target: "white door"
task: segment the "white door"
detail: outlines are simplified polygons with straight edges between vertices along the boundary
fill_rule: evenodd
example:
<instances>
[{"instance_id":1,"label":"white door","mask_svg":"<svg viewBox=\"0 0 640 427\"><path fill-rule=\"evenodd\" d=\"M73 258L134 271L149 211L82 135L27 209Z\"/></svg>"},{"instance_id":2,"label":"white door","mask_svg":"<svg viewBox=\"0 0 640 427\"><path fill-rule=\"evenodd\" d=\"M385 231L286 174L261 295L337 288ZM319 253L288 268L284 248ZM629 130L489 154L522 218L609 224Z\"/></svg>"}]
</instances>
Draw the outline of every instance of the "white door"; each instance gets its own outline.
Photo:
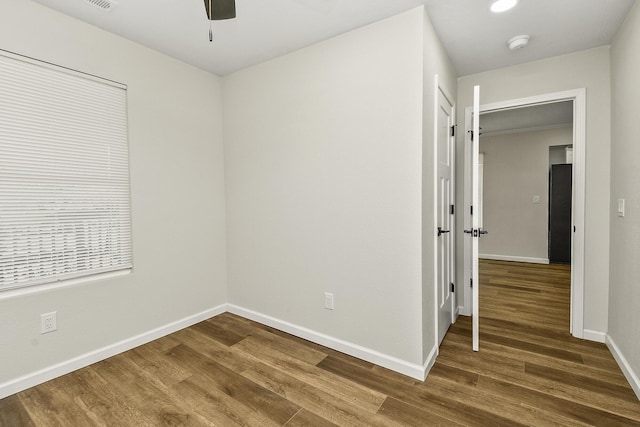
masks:
<instances>
[{"instance_id":1,"label":"white door","mask_svg":"<svg viewBox=\"0 0 640 427\"><path fill-rule=\"evenodd\" d=\"M474 86L474 98L472 118L472 130L470 136L471 169L470 173L471 185L471 226L470 230L465 230L466 237L471 239L470 270L471 284L472 326L472 345L473 351L479 351L479 288L478 265L478 246L479 236L484 232L480 229L478 212L479 204L479 141L480 137L479 130L479 108L480 86Z\"/></svg>"},{"instance_id":2,"label":"white door","mask_svg":"<svg viewBox=\"0 0 640 427\"><path fill-rule=\"evenodd\" d=\"M438 100L436 115L437 197L436 209L437 233L437 285L438 321L438 339L440 344L454 319L454 313L455 297L453 293L454 255L453 239L454 233L453 209L454 191L453 185L455 145L454 104L439 86L437 86Z\"/></svg>"}]
</instances>

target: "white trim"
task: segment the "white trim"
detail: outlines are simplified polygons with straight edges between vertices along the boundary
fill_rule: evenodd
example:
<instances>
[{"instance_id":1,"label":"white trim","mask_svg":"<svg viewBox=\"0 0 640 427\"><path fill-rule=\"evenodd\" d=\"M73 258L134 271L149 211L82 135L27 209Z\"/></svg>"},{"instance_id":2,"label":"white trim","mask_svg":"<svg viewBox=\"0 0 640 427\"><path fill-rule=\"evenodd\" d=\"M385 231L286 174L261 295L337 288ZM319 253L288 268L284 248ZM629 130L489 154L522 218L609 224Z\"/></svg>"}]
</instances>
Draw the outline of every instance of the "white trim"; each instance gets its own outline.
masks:
<instances>
[{"instance_id":1,"label":"white trim","mask_svg":"<svg viewBox=\"0 0 640 427\"><path fill-rule=\"evenodd\" d=\"M585 201L586 187L585 183L586 123L586 88L570 90L487 104L480 105L480 113L518 108L527 106L566 101L573 101L574 106L573 141L574 150L573 175L573 203L572 207L573 221L576 230L573 236L571 276L571 298L570 331L576 338L583 338L584 312L584 271ZM469 306L470 302L469 275L465 268L464 287L465 291L464 306L460 313L471 312ZM468 227L469 215L469 206L467 201L469 188L465 179L465 189L463 200L465 201L464 218L465 227ZM465 112L465 130L469 129L471 121L471 107L466 107ZM470 170L468 144L465 144L465 170ZM465 239L465 256L463 265L467 265L470 254L467 239Z\"/></svg>"},{"instance_id":2,"label":"white trim","mask_svg":"<svg viewBox=\"0 0 640 427\"><path fill-rule=\"evenodd\" d=\"M573 183L574 195L572 203L573 221L576 231L574 235L572 247L571 288L571 322L570 331L575 336L581 339L580 332L584 327L584 261L585 209L586 185L585 171L586 165L586 89L575 91L574 102L574 121L573 144L574 148L573 169Z\"/></svg>"},{"instance_id":3,"label":"white trim","mask_svg":"<svg viewBox=\"0 0 640 427\"><path fill-rule=\"evenodd\" d=\"M466 316L471 316L471 312L465 306L461 305L458 307L458 311L459 315Z\"/></svg>"},{"instance_id":4,"label":"white trim","mask_svg":"<svg viewBox=\"0 0 640 427\"><path fill-rule=\"evenodd\" d=\"M435 346L436 347L433 347L428 356L422 367L422 372L424 373L422 377L423 378L416 378L422 381L425 381L429 372L434 365L436 361L437 356L439 352L439 347Z\"/></svg>"},{"instance_id":5,"label":"white trim","mask_svg":"<svg viewBox=\"0 0 640 427\"><path fill-rule=\"evenodd\" d=\"M439 95L441 92L451 107L451 121L453 126L456 126L456 115L457 105L453 98L445 87L440 85L439 74L434 74L434 90L433 145L433 161L432 165L433 171L433 226L432 230L436 230L438 226L438 172L438 116L440 108ZM438 302L438 237L433 233L433 260L435 268L433 269L434 313L435 347L439 349L439 320L440 316ZM449 251L450 251L451 263L450 279L452 283L456 284L456 277L457 263L455 239L456 231L456 227L455 214L450 220L450 231L451 241ZM456 201L456 144L455 135L449 137L453 142L453 149L451 155L451 186L450 203L455 205ZM451 306L452 313L451 318L451 323L454 324L458 314L454 312L454 308L458 302L456 291L451 296L452 301Z\"/></svg>"},{"instance_id":6,"label":"white trim","mask_svg":"<svg viewBox=\"0 0 640 427\"><path fill-rule=\"evenodd\" d=\"M551 130L561 128L571 127L574 123L562 123L558 124L549 125L541 126L536 126L524 128L520 128L504 130L500 131L488 132L482 132L481 135L486 137L491 136L503 135L530 132L547 130Z\"/></svg>"},{"instance_id":7,"label":"white trim","mask_svg":"<svg viewBox=\"0 0 640 427\"><path fill-rule=\"evenodd\" d=\"M619 348L611 337L610 335L606 334L606 344L609 349L614 357L625 376L635 393L639 400L640 398L640 379L637 374L630 365L628 361L624 356Z\"/></svg>"},{"instance_id":8,"label":"white trim","mask_svg":"<svg viewBox=\"0 0 640 427\"><path fill-rule=\"evenodd\" d=\"M435 348L439 349L439 317L438 294L438 238L434 231L438 226L438 215L437 211L438 203L438 155L437 151L438 129L439 94L441 89L439 82L439 74L434 75L434 104L433 131L432 152L433 160L432 164L433 194L432 208L433 222L431 230L433 253L433 289L434 294L433 298L434 304L434 335L435 339L434 344ZM442 91L443 95L448 98L446 93ZM423 341L422 346L427 345Z\"/></svg>"},{"instance_id":9,"label":"white trim","mask_svg":"<svg viewBox=\"0 0 640 427\"><path fill-rule=\"evenodd\" d=\"M497 260L506 261L521 262L528 263L545 264L549 264L549 259L544 258L524 257L507 255L491 254L479 254L479 258L484 259Z\"/></svg>"},{"instance_id":10,"label":"white trim","mask_svg":"<svg viewBox=\"0 0 640 427\"><path fill-rule=\"evenodd\" d=\"M116 81L77 70L71 68L37 59L3 49L0 49L0 55L32 64L44 68L73 75L82 78L96 82L120 88L121 89L127 89L127 85Z\"/></svg>"},{"instance_id":11,"label":"white trim","mask_svg":"<svg viewBox=\"0 0 640 427\"><path fill-rule=\"evenodd\" d=\"M465 110L465 120L463 140L464 154L463 160L464 164L463 169L464 176L463 183L463 200L462 204L463 218L463 223L462 230L468 230L472 228L470 210L471 202L470 204L471 181L468 174L471 169L471 158L470 135L472 120L472 113L473 107L467 107ZM470 268L471 248L470 241L467 234L463 234L463 280L464 296L463 301L459 301L461 304L460 314L472 316L471 299L471 290L470 286L471 274Z\"/></svg>"},{"instance_id":12,"label":"white trim","mask_svg":"<svg viewBox=\"0 0 640 427\"><path fill-rule=\"evenodd\" d=\"M601 343L605 343L607 334L603 332L590 330L585 329L584 331L583 329L583 339Z\"/></svg>"},{"instance_id":13,"label":"white trim","mask_svg":"<svg viewBox=\"0 0 640 427\"><path fill-rule=\"evenodd\" d=\"M479 351L479 268L478 264L479 242L479 238L475 233L480 227L478 214L471 215L471 228L475 231L470 243L471 251L471 258L470 262L472 279L475 284L471 289L472 297L472 347L473 351ZM477 209L479 205L478 179L479 177L478 171L479 165L478 161L480 136L479 128L480 116L480 85L474 86L473 117L470 151L471 169L470 180L471 206ZM473 235L469 234L470 238Z\"/></svg>"},{"instance_id":14,"label":"white trim","mask_svg":"<svg viewBox=\"0 0 640 427\"><path fill-rule=\"evenodd\" d=\"M307 340L330 348L389 369L422 381L426 378L426 374L435 361L435 350L432 350L424 365L419 365L352 343L303 327L251 310L243 308L233 304L228 304L227 308L229 312L288 333Z\"/></svg>"},{"instance_id":15,"label":"white trim","mask_svg":"<svg viewBox=\"0 0 640 427\"><path fill-rule=\"evenodd\" d=\"M37 385L74 371L160 338L225 312L227 307L224 304L168 324L121 341L87 353L57 364L0 384L0 399L4 398Z\"/></svg>"},{"instance_id":16,"label":"white trim","mask_svg":"<svg viewBox=\"0 0 640 427\"><path fill-rule=\"evenodd\" d=\"M91 282L117 278L117 277L126 276L133 273L131 268L126 268L128 269L112 272L100 273L92 275L59 281L51 283L30 286L4 290L0 291L0 300L10 299L43 292L46 292L63 288L86 284Z\"/></svg>"}]
</instances>

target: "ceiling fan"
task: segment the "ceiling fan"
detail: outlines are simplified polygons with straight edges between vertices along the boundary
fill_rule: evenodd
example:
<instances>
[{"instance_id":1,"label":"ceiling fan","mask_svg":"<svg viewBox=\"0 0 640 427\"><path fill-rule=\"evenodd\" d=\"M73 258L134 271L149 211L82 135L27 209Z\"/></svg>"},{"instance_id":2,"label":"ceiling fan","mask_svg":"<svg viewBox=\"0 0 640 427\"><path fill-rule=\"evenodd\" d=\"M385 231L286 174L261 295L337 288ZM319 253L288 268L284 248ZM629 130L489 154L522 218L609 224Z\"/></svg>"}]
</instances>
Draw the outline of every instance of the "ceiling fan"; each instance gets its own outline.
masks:
<instances>
[{"instance_id":1,"label":"ceiling fan","mask_svg":"<svg viewBox=\"0 0 640 427\"><path fill-rule=\"evenodd\" d=\"M235 0L204 0L206 13L208 18L210 21L210 25L209 38L211 43L213 40L213 34L211 26L211 21L216 20L221 20L232 19L236 17L236 13Z\"/></svg>"}]
</instances>

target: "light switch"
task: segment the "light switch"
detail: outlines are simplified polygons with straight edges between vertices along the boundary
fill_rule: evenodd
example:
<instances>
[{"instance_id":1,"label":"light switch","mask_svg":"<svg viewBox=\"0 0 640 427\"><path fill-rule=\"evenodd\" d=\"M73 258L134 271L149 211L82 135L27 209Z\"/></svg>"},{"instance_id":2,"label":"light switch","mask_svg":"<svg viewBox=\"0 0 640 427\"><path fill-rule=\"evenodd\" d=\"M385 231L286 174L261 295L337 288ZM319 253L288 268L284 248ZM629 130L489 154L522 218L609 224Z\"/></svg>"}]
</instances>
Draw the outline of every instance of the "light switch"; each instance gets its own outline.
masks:
<instances>
[{"instance_id":1,"label":"light switch","mask_svg":"<svg viewBox=\"0 0 640 427\"><path fill-rule=\"evenodd\" d=\"M540 197L539 195L535 195L534 197L533 195L533 203L536 204L540 204Z\"/></svg>"},{"instance_id":2,"label":"light switch","mask_svg":"<svg viewBox=\"0 0 640 427\"><path fill-rule=\"evenodd\" d=\"M617 213L619 217L624 217L625 215L625 199L618 199L618 204Z\"/></svg>"}]
</instances>

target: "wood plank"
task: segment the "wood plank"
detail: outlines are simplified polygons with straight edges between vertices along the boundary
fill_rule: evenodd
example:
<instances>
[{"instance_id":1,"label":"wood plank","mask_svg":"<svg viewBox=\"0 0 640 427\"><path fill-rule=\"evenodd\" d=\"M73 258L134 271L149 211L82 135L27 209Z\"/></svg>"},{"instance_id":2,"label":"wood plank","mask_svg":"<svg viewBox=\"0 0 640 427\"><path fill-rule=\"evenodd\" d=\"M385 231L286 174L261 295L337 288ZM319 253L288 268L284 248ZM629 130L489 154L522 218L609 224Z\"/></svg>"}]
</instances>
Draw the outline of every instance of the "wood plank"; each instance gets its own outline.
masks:
<instances>
[{"instance_id":1,"label":"wood plank","mask_svg":"<svg viewBox=\"0 0 640 427\"><path fill-rule=\"evenodd\" d=\"M19 399L35 425L40 426L64 427L74 425L91 425L93 422L89 416L70 399L58 389L55 382L48 382L24 391L19 394Z\"/></svg>"},{"instance_id":2,"label":"wood plank","mask_svg":"<svg viewBox=\"0 0 640 427\"><path fill-rule=\"evenodd\" d=\"M516 399L520 404L535 408L539 408L566 418L589 425L606 426L640 426L640 421L635 420L568 400L554 397L539 391L533 390L510 383L483 376L479 379L478 389L483 390L487 390L494 394L508 396L512 399Z\"/></svg>"},{"instance_id":3,"label":"wood plank","mask_svg":"<svg viewBox=\"0 0 640 427\"><path fill-rule=\"evenodd\" d=\"M322 352L310 347L308 344L290 340L290 338L259 330L244 339L241 343L246 342L255 342L260 348L274 350L280 352L283 350L291 357L308 364L315 365L327 356L327 352Z\"/></svg>"},{"instance_id":4,"label":"wood plank","mask_svg":"<svg viewBox=\"0 0 640 427\"><path fill-rule=\"evenodd\" d=\"M386 426L399 424L389 422L377 414L372 414L344 400L339 397L308 384L285 372L265 364L258 364L254 367L242 373L245 377L307 409L318 416L338 425L353 426Z\"/></svg>"},{"instance_id":5,"label":"wood plank","mask_svg":"<svg viewBox=\"0 0 640 427\"><path fill-rule=\"evenodd\" d=\"M304 362L272 348L262 346L263 341L258 337L251 335L233 347L253 355L264 363L289 374L317 388L328 392L368 412L375 413L385 400L386 395L374 391L315 366Z\"/></svg>"},{"instance_id":6,"label":"wood plank","mask_svg":"<svg viewBox=\"0 0 640 427\"><path fill-rule=\"evenodd\" d=\"M29 415L24 406L20 401L19 396L14 394L3 399L0 399L0 426L19 426L30 427L36 425Z\"/></svg>"},{"instance_id":7,"label":"wood plank","mask_svg":"<svg viewBox=\"0 0 640 427\"><path fill-rule=\"evenodd\" d=\"M388 419L407 426L420 426L424 425L433 426L453 427L465 425L446 418L442 417L422 408L408 404L392 397L388 397L380 408L380 414Z\"/></svg>"},{"instance_id":8,"label":"wood plank","mask_svg":"<svg viewBox=\"0 0 640 427\"><path fill-rule=\"evenodd\" d=\"M196 414L214 425L235 427L236 426L261 425L269 427L279 425L266 417L253 411L225 393L215 387L209 387L209 381L200 375L193 376L171 387L169 391L174 398L179 400L188 408L189 412Z\"/></svg>"},{"instance_id":9,"label":"wood plank","mask_svg":"<svg viewBox=\"0 0 640 427\"><path fill-rule=\"evenodd\" d=\"M284 425L287 427L336 427L337 425L309 411L305 409L302 409Z\"/></svg>"},{"instance_id":10,"label":"wood plank","mask_svg":"<svg viewBox=\"0 0 640 427\"><path fill-rule=\"evenodd\" d=\"M497 416L512 420L512 424L517 421L520 425L545 426L566 426L570 425L581 426L587 426L588 424L576 422L562 415L547 411L543 408L526 405L522 405L520 401L512 396L491 393L476 384L472 385L453 381L449 377L436 374L428 377L426 384L435 387L450 399L480 410L486 410ZM486 425L494 425L492 420ZM477 422L482 425L485 423Z\"/></svg>"},{"instance_id":11,"label":"wood plank","mask_svg":"<svg viewBox=\"0 0 640 427\"><path fill-rule=\"evenodd\" d=\"M301 408L293 403L245 378L238 373L223 366L212 359L183 344L170 349L167 355L176 365L185 366L205 382L208 390L214 387L253 411L261 414L273 421L274 425L282 425L294 416Z\"/></svg>"},{"instance_id":12,"label":"wood plank","mask_svg":"<svg viewBox=\"0 0 640 427\"><path fill-rule=\"evenodd\" d=\"M397 381L392 381L387 378L382 378L374 373L360 370L353 366L328 356L318 366L371 388L379 391L413 406L425 409L443 418L473 425L482 424L497 426L514 426L523 425L516 421L507 419L481 408L476 408L465 403L451 399L436 388L430 387L411 386L403 382Z\"/></svg>"},{"instance_id":13,"label":"wood plank","mask_svg":"<svg viewBox=\"0 0 640 427\"><path fill-rule=\"evenodd\" d=\"M144 414L132 405L125 395L119 393L90 367L59 378L56 382L60 387L58 392L66 395L97 425L130 425L151 426Z\"/></svg>"},{"instance_id":14,"label":"wood plank","mask_svg":"<svg viewBox=\"0 0 640 427\"><path fill-rule=\"evenodd\" d=\"M136 364L128 352L110 358L95 365L96 373L101 377L118 393L127 397L129 404L135 407L140 413L144 414L145 421L150 425L174 425L197 426L207 426L211 424L207 419L192 411L184 400L176 399L169 393L169 389L164 385L162 380L155 375L146 371Z\"/></svg>"},{"instance_id":15,"label":"wood plank","mask_svg":"<svg viewBox=\"0 0 640 427\"><path fill-rule=\"evenodd\" d=\"M228 346L230 346L244 339L244 336L217 324L215 322L203 321L192 326L192 329L199 332Z\"/></svg>"},{"instance_id":16,"label":"wood plank","mask_svg":"<svg viewBox=\"0 0 640 427\"><path fill-rule=\"evenodd\" d=\"M557 397L632 418L640 417L640 406L637 402L631 402L614 397L607 393L607 389L594 391L582 388L577 384L551 379L525 372L524 367L525 363L508 357L502 352L489 353L485 350L477 353L460 351L453 352L443 349L438 364L442 364L465 371L470 370L476 372L481 376L503 381L523 387L540 391L551 397ZM512 400L513 396L503 396L499 394L500 399ZM486 397L488 393L476 393L482 398ZM448 376L439 375L444 379ZM535 408L541 411L545 408Z\"/></svg>"},{"instance_id":17,"label":"wood plank","mask_svg":"<svg viewBox=\"0 0 640 427\"><path fill-rule=\"evenodd\" d=\"M534 375L542 378L564 384L577 388L608 396L609 398L623 400L636 404L638 400L634 393L627 387L591 377L551 368L531 363L525 362L525 374ZM634 415L640 417L640 407ZM600 396L600 401L604 400L604 396Z\"/></svg>"}]
</instances>

